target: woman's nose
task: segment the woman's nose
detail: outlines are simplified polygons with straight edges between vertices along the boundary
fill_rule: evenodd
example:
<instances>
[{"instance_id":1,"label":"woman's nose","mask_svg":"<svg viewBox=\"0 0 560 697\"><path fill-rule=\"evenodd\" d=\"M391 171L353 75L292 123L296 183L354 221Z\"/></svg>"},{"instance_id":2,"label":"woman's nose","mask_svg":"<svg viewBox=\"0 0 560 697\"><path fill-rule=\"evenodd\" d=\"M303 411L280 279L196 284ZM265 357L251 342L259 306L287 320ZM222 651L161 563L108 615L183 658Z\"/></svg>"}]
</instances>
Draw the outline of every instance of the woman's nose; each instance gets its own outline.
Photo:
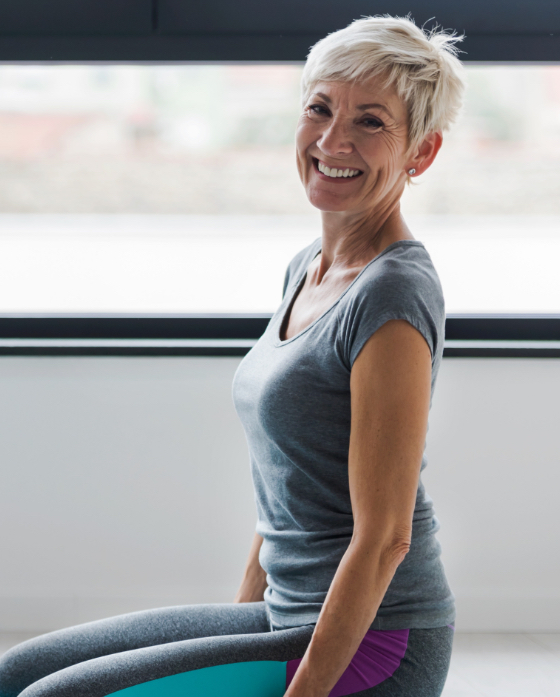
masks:
<instances>
[{"instance_id":1,"label":"woman's nose","mask_svg":"<svg viewBox=\"0 0 560 697\"><path fill-rule=\"evenodd\" d=\"M333 119L325 129L317 142L318 147L326 154L332 156L351 153L353 148L352 141L346 125L344 122Z\"/></svg>"}]
</instances>

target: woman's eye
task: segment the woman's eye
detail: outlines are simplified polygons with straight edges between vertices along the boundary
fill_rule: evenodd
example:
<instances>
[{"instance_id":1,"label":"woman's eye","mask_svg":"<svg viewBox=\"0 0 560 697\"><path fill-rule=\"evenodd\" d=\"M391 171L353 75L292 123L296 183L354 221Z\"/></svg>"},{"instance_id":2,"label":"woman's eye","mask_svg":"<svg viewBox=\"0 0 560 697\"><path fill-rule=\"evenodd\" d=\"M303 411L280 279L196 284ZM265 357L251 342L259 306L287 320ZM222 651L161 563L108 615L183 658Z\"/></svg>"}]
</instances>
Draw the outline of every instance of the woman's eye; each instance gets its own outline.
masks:
<instances>
[{"instance_id":1,"label":"woman's eye","mask_svg":"<svg viewBox=\"0 0 560 697\"><path fill-rule=\"evenodd\" d=\"M311 105L308 107L310 111L314 113L319 115L323 115L328 114L328 111L324 106L316 104L317 105Z\"/></svg>"},{"instance_id":2,"label":"woman's eye","mask_svg":"<svg viewBox=\"0 0 560 697\"><path fill-rule=\"evenodd\" d=\"M379 128L383 126L383 123L377 119L373 119L369 118L363 120L366 126L373 128Z\"/></svg>"}]
</instances>

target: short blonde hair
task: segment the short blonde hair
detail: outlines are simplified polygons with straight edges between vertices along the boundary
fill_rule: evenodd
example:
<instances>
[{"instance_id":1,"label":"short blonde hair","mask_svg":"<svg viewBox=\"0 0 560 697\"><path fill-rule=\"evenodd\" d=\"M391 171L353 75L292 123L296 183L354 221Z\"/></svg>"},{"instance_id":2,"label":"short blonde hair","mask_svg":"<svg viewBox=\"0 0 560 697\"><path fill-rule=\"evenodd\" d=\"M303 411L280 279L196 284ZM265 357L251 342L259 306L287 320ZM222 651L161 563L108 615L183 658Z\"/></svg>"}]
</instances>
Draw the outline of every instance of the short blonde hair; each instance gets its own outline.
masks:
<instances>
[{"instance_id":1,"label":"short blonde hair","mask_svg":"<svg viewBox=\"0 0 560 697\"><path fill-rule=\"evenodd\" d=\"M328 35L311 48L302 75L302 96L305 103L312 89L320 81L362 81L378 75L385 75L387 85L394 85L399 96L407 106L409 119L409 144L411 148L420 143L428 133L446 130L456 119L460 111L465 84L464 67L457 57L458 50L455 43L465 38L436 28L427 32L415 25L411 19L383 15L358 19L345 28Z\"/></svg>"}]
</instances>

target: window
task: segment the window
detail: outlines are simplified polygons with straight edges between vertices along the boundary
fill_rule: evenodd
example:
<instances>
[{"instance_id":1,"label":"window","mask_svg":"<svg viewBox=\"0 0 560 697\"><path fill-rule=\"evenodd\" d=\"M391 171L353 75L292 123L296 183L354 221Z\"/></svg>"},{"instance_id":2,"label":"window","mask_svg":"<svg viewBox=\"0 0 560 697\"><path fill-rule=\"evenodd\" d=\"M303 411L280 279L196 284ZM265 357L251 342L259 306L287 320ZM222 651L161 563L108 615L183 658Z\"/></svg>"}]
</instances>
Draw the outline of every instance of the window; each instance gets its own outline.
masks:
<instances>
[{"instance_id":1,"label":"window","mask_svg":"<svg viewBox=\"0 0 560 697\"><path fill-rule=\"evenodd\" d=\"M298 115L300 65L98 65L0 65L0 313L242 313L274 311L280 299L284 271L290 257L320 234L319 215L308 203L297 178L292 137ZM560 65L469 65L467 101L462 119L445 138L444 147L431 169L404 193L403 210L414 235L427 245L442 279L448 313L517 313L560 312L560 275L557 270L560 247Z\"/></svg>"}]
</instances>

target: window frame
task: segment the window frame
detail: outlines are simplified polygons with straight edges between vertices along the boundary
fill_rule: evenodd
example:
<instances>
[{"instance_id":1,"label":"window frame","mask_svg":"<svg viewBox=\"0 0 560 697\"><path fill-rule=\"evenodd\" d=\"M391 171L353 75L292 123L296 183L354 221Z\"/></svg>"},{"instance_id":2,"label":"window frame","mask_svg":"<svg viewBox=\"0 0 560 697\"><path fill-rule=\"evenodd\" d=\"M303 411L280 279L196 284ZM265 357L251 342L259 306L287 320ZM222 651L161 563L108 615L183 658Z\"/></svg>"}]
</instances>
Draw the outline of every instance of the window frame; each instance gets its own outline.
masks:
<instances>
[{"instance_id":1,"label":"window frame","mask_svg":"<svg viewBox=\"0 0 560 697\"><path fill-rule=\"evenodd\" d=\"M204 356L243 357L264 333L272 314L255 314L109 315L0 315L0 356ZM449 314L446 318L444 357L549 358L560 358L560 314Z\"/></svg>"}]
</instances>

